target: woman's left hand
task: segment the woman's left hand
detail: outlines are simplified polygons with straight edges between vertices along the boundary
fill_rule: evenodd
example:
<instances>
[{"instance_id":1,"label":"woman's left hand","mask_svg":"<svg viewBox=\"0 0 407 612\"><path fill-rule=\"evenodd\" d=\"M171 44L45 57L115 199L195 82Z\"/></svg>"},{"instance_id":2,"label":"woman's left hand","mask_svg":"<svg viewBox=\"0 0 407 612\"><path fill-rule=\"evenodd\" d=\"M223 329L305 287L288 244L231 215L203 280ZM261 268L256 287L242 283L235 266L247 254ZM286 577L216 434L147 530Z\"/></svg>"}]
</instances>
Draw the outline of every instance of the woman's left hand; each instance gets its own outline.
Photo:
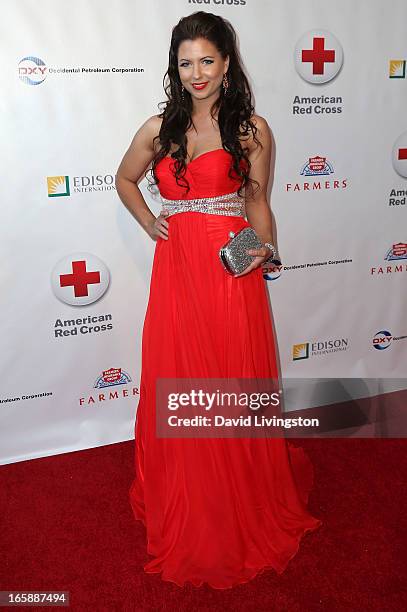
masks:
<instances>
[{"instance_id":1,"label":"woman's left hand","mask_svg":"<svg viewBox=\"0 0 407 612\"><path fill-rule=\"evenodd\" d=\"M250 249L246 251L250 255L255 256L255 258L243 272L234 275L234 279L235 278L245 275L249 273L263 264L271 255L271 251L268 247L264 246L259 249Z\"/></svg>"}]
</instances>

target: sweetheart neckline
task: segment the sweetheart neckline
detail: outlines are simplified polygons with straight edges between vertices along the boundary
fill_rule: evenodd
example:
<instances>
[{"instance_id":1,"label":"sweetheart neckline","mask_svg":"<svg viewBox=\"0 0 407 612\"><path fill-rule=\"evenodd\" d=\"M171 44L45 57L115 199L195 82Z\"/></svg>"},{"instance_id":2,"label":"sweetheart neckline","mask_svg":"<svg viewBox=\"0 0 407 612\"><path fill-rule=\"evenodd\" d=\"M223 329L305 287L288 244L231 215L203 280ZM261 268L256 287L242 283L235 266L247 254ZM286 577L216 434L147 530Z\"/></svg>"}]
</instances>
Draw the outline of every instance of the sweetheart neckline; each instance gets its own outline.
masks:
<instances>
[{"instance_id":1,"label":"sweetheart neckline","mask_svg":"<svg viewBox=\"0 0 407 612\"><path fill-rule=\"evenodd\" d=\"M231 154L227 151L222 147L223 148L219 148L204 152L186 164L186 167L188 167L193 163L198 160L202 157L208 154L214 153L219 151L223 151L229 155ZM167 159L171 160L174 159L170 156L166 156L162 159Z\"/></svg>"}]
</instances>

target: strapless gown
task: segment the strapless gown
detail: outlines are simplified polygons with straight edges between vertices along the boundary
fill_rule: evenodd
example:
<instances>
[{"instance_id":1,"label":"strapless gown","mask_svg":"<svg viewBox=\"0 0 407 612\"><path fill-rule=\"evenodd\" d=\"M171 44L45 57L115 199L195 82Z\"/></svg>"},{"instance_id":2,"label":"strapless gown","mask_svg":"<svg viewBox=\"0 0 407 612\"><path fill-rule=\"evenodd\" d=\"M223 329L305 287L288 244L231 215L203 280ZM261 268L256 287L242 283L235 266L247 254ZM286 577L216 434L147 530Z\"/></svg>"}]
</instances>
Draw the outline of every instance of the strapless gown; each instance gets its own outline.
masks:
<instances>
[{"instance_id":1,"label":"strapless gown","mask_svg":"<svg viewBox=\"0 0 407 612\"><path fill-rule=\"evenodd\" d=\"M268 568L281 574L298 550L302 536L322 523L307 510L308 497L313 485L313 466L303 449L290 444L283 438L157 438L155 427L155 385L157 377L176 378L265 378L278 376L271 316L266 286L261 267L239 278L228 275L220 264L218 249L229 239L229 231L251 226L244 217L193 211L169 215L169 240L158 239L155 247L148 302L143 329L140 394L135 423L135 474L129 493L134 516L146 527L147 553L153 557L143 566L146 573L161 573L161 579L183 586L188 582L198 587L205 583L216 589L224 589L246 582ZM187 166L186 177L191 188L188 194L176 182L172 172L172 159L166 156L156 167L161 197L170 200L210 198L234 192L238 186L237 179L227 176L232 156L222 148L200 155Z\"/></svg>"}]
</instances>

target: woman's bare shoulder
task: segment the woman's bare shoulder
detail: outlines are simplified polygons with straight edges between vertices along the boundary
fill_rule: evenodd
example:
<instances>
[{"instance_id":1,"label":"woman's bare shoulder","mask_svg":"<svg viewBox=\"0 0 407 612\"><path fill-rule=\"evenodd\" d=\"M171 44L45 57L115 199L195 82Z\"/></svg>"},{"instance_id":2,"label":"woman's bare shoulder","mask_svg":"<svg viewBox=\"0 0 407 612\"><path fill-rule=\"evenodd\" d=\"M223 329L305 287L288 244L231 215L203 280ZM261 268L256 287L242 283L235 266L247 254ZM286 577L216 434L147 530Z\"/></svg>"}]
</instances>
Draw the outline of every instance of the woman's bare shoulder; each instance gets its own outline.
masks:
<instances>
[{"instance_id":1,"label":"woman's bare shoulder","mask_svg":"<svg viewBox=\"0 0 407 612\"><path fill-rule=\"evenodd\" d=\"M138 131L139 134L142 134L143 139L149 142L152 150L154 149L155 141L159 134L161 128L162 120L160 116L156 115L152 115L141 125Z\"/></svg>"},{"instance_id":2,"label":"woman's bare shoulder","mask_svg":"<svg viewBox=\"0 0 407 612\"><path fill-rule=\"evenodd\" d=\"M258 140L263 144L269 143L272 137L272 132L268 122L265 118L257 114L253 114L250 119L255 128L255 130L250 130L250 136L247 143L251 153L253 151L259 147L254 139L254 131L257 140Z\"/></svg>"},{"instance_id":3,"label":"woman's bare shoulder","mask_svg":"<svg viewBox=\"0 0 407 612\"><path fill-rule=\"evenodd\" d=\"M154 129L159 131L160 128L163 120L159 115L152 115L147 119L146 124L148 124L153 131Z\"/></svg>"},{"instance_id":4,"label":"woman's bare shoulder","mask_svg":"<svg viewBox=\"0 0 407 612\"><path fill-rule=\"evenodd\" d=\"M251 119L253 123L257 129L260 134L264 134L271 131L270 125L266 119L260 115L254 114Z\"/></svg>"}]
</instances>

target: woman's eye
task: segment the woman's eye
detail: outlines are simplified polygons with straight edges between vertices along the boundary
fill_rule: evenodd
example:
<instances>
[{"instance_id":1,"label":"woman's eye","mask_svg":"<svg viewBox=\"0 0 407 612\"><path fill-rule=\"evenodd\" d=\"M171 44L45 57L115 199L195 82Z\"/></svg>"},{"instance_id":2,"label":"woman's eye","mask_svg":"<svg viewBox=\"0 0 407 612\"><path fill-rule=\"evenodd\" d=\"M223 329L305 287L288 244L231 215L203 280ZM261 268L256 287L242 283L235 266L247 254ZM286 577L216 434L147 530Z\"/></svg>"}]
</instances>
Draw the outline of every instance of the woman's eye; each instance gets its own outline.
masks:
<instances>
[{"instance_id":1,"label":"woman's eye","mask_svg":"<svg viewBox=\"0 0 407 612\"><path fill-rule=\"evenodd\" d=\"M181 62L180 67L185 68L183 67L188 67L189 63L182 63ZM205 62L211 64L213 63L213 60L208 59L204 59L206 60L202 60Z\"/></svg>"}]
</instances>

